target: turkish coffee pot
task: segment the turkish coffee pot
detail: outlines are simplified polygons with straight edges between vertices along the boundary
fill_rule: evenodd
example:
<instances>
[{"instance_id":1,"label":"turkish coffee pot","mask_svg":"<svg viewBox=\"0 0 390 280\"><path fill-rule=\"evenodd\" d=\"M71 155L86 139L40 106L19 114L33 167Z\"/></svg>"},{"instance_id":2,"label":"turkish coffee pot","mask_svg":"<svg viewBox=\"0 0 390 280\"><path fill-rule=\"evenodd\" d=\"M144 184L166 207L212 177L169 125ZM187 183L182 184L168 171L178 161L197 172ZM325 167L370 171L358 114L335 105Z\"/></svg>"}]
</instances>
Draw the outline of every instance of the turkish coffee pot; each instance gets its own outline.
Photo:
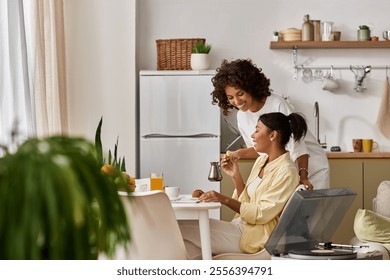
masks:
<instances>
[{"instance_id":1,"label":"turkish coffee pot","mask_svg":"<svg viewBox=\"0 0 390 280\"><path fill-rule=\"evenodd\" d=\"M222 176L221 168L219 162L210 162L210 164L211 164L209 173L208 178L209 181L221 181L223 177Z\"/></svg>"}]
</instances>

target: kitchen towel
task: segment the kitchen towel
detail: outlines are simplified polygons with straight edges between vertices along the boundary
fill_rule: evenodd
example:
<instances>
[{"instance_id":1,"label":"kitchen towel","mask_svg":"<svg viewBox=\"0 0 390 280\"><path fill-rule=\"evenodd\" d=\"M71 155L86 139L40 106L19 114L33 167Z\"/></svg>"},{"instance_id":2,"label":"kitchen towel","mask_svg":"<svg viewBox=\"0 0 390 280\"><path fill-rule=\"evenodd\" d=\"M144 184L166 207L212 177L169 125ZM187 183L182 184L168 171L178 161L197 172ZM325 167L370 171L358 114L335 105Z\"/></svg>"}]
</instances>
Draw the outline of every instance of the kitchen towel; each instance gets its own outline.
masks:
<instances>
[{"instance_id":1,"label":"kitchen towel","mask_svg":"<svg viewBox=\"0 0 390 280\"><path fill-rule=\"evenodd\" d=\"M390 139L390 91L389 78L390 77L386 76L385 84L382 99L380 104L379 111L376 123L381 132L386 138Z\"/></svg>"}]
</instances>

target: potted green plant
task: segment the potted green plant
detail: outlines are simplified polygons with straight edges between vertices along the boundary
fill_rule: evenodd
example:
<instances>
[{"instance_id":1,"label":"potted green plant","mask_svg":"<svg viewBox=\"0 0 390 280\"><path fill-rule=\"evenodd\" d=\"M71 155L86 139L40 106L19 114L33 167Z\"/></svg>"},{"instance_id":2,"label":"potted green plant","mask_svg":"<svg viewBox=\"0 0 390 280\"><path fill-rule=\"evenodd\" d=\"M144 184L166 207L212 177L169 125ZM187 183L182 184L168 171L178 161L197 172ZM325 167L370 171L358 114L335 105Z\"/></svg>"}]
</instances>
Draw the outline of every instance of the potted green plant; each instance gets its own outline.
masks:
<instances>
[{"instance_id":1,"label":"potted green plant","mask_svg":"<svg viewBox=\"0 0 390 280\"><path fill-rule=\"evenodd\" d=\"M209 69L210 65L210 60L209 53L211 49L212 46L208 44L201 42L197 42L193 47L191 57L191 69L194 70L204 70Z\"/></svg>"},{"instance_id":2,"label":"potted green plant","mask_svg":"<svg viewBox=\"0 0 390 280\"><path fill-rule=\"evenodd\" d=\"M118 194L117 189L113 182L100 172L95 145L89 141L80 137L57 136L29 139L20 145L15 152L9 152L6 147L1 147L6 153L0 160L0 259L97 259L99 255L113 256L116 246L127 246L130 240L130 233L126 215Z\"/></svg>"},{"instance_id":3,"label":"potted green plant","mask_svg":"<svg viewBox=\"0 0 390 280\"><path fill-rule=\"evenodd\" d=\"M276 42L279 41L279 32L278 31L274 31L273 34L272 41Z\"/></svg>"},{"instance_id":4,"label":"potted green plant","mask_svg":"<svg viewBox=\"0 0 390 280\"><path fill-rule=\"evenodd\" d=\"M117 186L118 190L132 192L135 190L135 178L127 173L126 170L125 157L118 157L117 153L118 147L118 143L119 139L118 138L114 147L114 152L111 151L111 148L108 152L108 158L104 157L103 152L103 148L101 138L101 129L103 121L103 116L99 122L98 126L95 133L95 149L96 149L98 165L100 166L101 173L105 175L105 176Z\"/></svg>"},{"instance_id":5,"label":"potted green plant","mask_svg":"<svg viewBox=\"0 0 390 280\"><path fill-rule=\"evenodd\" d=\"M360 41L369 41L371 38L370 32L370 28L366 25L360 25L358 30L357 31L357 40Z\"/></svg>"}]
</instances>

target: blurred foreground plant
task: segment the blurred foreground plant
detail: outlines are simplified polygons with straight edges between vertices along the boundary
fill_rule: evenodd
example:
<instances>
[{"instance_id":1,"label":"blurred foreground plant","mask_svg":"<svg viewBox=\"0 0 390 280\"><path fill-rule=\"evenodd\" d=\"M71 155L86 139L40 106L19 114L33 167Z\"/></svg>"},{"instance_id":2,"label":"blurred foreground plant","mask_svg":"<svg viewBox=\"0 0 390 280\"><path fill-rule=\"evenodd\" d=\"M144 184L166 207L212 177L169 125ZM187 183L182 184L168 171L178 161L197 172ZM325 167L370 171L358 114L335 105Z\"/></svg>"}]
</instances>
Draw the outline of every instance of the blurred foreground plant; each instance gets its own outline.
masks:
<instances>
[{"instance_id":1,"label":"blurred foreground plant","mask_svg":"<svg viewBox=\"0 0 390 280\"><path fill-rule=\"evenodd\" d=\"M55 136L41 139L34 138L26 141L19 147L15 153L6 153L0 160L0 259L97 259L99 254L103 253L108 256L112 256L117 245L126 247L130 240L130 234L126 215L116 189L111 181L101 174L97 160L96 151L94 144L82 138Z\"/></svg>"}]
</instances>

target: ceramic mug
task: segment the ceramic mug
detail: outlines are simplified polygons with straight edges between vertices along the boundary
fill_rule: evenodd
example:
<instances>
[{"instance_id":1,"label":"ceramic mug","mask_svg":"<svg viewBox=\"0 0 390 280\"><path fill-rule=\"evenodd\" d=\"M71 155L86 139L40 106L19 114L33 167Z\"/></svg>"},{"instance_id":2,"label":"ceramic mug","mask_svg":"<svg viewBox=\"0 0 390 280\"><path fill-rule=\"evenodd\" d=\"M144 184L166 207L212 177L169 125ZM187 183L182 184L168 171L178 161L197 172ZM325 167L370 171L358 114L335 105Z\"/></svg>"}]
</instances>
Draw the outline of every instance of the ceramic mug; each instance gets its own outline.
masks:
<instances>
[{"instance_id":1,"label":"ceramic mug","mask_svg":"<svg viewBox=\"0 0 390 280\"><path fill-rule=\"evenodd\" d=\"M383 31L382 36L383 34L383 39L388 40L390 40L390 30L386 30L388 31Z\"/></svg>"},{"instance_id":2,"label":"ceramic mug","mask_svg":"<svg viewBox=\"0 0 390 280\"><path fill-rule=\"evenodd\" d=\"M337 81L333 76L326 77L323 83L322 88L324 90L331 91L336 90L339 86L338 82Z\"/></svg>"},{"instance_id":3,"label":"ceramic mug","mask_svg":"<svg viewBox=\"0 0 390 280\"><path fill-rule=\"evenodd\" d=\"M341 37L341 31L332 31L334 41L340 41Z\"/></svg>"},{"instance_id":4,"label":"ceramic mug","mask_svg":"<svg viewBox=\"0 0 390 280\"><path fill-rule=\"evenodd\" d=\"M352 139L353 151L356 152L362 152L362 139Z\"/></svg>"},{"instance_id":5,"label":"ceramic mug","mask_svg":"<svg viewBox=\"0 0 390 280\"><path fill-rule=\"evenodd\" d=\"M165 192L167 195L171 200L176 199L178 198L180 191L180 187L170 186L165 186L164 188Z\"/></svg>"},{"instance_id":6,"label":"ceramic mug","mask_svg":"<svg viewBox=\"0 0 390 280\"><path fill-rule=\"evenodd\" d=\"M363 152L372 152L373 149L377 149L378 147L378 143L376 142L372 139L362 139L362 148Z\"/></svg>"}]
</instances>

